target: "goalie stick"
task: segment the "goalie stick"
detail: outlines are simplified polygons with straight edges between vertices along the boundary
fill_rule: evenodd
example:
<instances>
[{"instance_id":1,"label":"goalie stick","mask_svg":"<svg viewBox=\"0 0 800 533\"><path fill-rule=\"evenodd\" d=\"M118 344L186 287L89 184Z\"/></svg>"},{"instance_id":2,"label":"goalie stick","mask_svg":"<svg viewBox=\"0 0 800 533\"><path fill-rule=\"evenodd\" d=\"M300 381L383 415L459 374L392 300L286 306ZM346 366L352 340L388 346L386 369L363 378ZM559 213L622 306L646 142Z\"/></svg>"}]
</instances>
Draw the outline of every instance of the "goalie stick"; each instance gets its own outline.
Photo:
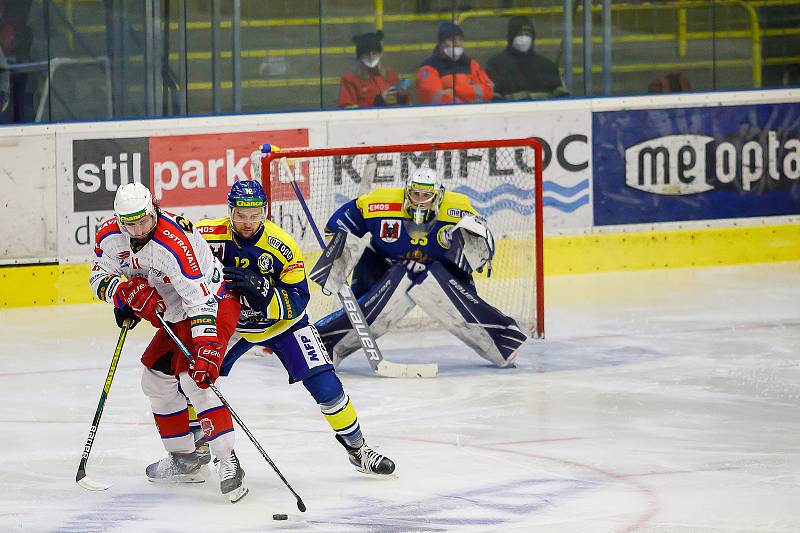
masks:
<instances>
[{"instance_id":1,"label":"goalie stick","mask_svg":"<svg viewBox=\"0 0 800 533\"><path fill-rule=\"evenodd\" d=\"M209 383L209 387L219 399L222 404L227 408L233 418L278 476L291 493L296 497L298 509L302 512L306 512L306 507L301 498L291 486L275 464L241 419L233 409L216 386L213 383ZM165 320L161 314L156 313L165 331L177 346L185 357L193 364L194 360L188 350Z\"/></svg>"},{"instance_id":2,"label":"goalie stick","mask_svg":"<svg viewBox=\"0 0 800 533\"><path fill-rule=\"evenodd\" d=\"M86 467L93 443L96 436L106 399L107 399L116 370L126 336L131 324L131 319L127 318L123 323L118 340L101 394L99 401L79 465L76 476L76 481L82 488L92 491L100 491L107 490L111 485L95 481L88 477L86 473Z\"/></svg>"},{"instance_id":3,"label":"goalie stick","mask_svg":"<svg viewBox=\"0 0 800 533\"><path fill-rule=\"evenodd\" d=\"M351 324L358 337L368 361L374 372L381 377L406 378L428 378L435 377L438 371L438 363L418 364L404 364L387 361L383 356L377 344L366 320L349 284L343 283L337 294ZM321 248L325 250L325 243L296 181L294 173L289 166L286 158L281 158L281 163L290 180L294 191Z\"/></svg>"}]
</instances>

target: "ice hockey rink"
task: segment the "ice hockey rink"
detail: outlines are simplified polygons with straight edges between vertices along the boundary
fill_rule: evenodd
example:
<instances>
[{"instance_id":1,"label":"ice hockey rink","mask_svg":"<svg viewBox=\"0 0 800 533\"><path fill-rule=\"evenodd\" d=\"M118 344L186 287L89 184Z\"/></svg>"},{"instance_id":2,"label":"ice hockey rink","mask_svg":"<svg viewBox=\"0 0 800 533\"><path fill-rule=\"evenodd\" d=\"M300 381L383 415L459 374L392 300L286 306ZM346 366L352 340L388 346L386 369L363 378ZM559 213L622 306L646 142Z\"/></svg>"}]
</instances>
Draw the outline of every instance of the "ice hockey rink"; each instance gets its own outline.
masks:
<instances>
[{"instance_id":1,"label":"ice hockey rink","mask_svg":"<svg viewBox=\"0 0 800 533\"><path fill-rule=\"evenodd\" d=\"M109 307L98 304L0 310L0 381L4 454L0 478L0 532L153 532L180 531L441 532L800 532L800 263L777 263L764 265L546 277L547 339L529 344L513 369L495 369L444 333L392 335L383 342L387 359L402 362L439 362L440 376L429 380L396 380L374 377L360 352L345 361L339 373L357 408L368 442L397 461L397 474L388 479L373 479L355 472L302 385L288 386L283 368L272 358L247 355L220 384L221 390L307 504L307 513L298 512L293 498L241 431L236 449L246 471L251 494L233 506L220 494L215 473L198 485L153 485L144 478L144 466L164 455L141 389L138 356L153 330L143 323L129 335L88 465L90 478L114 484L107 492L86 492L73 480L118 335ZM288 521L272 521L273 513L288 513Z\"/></svg>"}]
</instances>

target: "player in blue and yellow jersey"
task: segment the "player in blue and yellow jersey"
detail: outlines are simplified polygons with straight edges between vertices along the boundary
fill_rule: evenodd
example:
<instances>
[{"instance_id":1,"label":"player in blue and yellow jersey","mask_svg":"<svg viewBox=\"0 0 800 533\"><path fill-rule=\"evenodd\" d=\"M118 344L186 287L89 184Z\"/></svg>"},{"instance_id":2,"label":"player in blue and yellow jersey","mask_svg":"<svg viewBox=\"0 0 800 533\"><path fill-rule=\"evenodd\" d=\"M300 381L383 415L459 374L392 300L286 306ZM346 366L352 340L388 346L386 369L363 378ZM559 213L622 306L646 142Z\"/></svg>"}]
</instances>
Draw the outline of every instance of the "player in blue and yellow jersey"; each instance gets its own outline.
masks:
<instances>
[{"instance_id":1,"label":"player in blue and yellow jersey","mask_svg":"<svg viewBox=\"0 0 800 533\"><path fill-rule=\"evenodd\" d=\"M352 288L373 334L379 337L418 305L431 317L486 359L503 368L511 363L528 337L520 329L515 321L483 300L477 293L472 277L474 271L490 270L494 251L494 240L485 220L478 216L465 195L446 191L434 170L422 166L410 176L404 188L380 188L342 205L331 217L326 226L326 235L334 237L309 277L321 285L325 292L336 293L352 271ZM359 339L351 329L344 311L340 310L316 322L322 340L337 364L360 346Z\"/></svg>"},{"instance_id":2,"label":"player in blue and yellow jersey","mask_svg":"<svg viewBox=\"0 0 800 533\"><path fill-rule=\"evenodd\" d=\"M314 325L310 324L306 312L309 296L303 258L299 247L290 235L266 218L266 195L258 181L247 180L234 183L228 196L229 216L217 219L200 221L196 227L222 263L226 289L241 296L241 311L236 333L231 337L222 365L221 375L227 375L238 358L255 345L269 348L279 359L288 373L290 383L301 381L319 406L325 418L336 433L336 438L347 450L351 462L360 472L386 475L394 472L394 463L365 444L355 410L336 373Z\"/></svg>"}]
</instances>

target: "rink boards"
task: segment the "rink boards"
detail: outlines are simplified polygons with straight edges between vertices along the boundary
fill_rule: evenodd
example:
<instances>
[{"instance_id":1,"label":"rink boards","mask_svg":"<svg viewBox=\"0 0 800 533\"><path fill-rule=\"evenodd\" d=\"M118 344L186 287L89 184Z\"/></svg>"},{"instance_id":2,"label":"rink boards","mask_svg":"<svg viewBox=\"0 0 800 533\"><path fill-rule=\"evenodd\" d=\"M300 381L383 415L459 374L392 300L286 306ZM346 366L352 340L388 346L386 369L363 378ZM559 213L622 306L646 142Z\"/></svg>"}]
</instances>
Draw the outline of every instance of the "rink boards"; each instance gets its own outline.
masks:
<instances>
[{"instance_id":1,"label":"rink boards","mask_svg":"<svg viewBox=\"0 0 800 533\"><path fill-rule=\"evenodd\" d=\"M800 90L776 90L497 104L338 111L13 127L0 128L0 174L5 175L4 237L0 243L0 301L0 307L86 302L93 299L86 282L95 226L109 215L117 185L135 179L148 185L166 208L195 219L226 214L223 201L230 182L250 174L245 160L255 146L266 141L283 147L332 146L535 136L544 144L545 275L800 260ZM531 209L521 198L500 190L474 206L481 212L504 208ZM279 212L274 219L291 233L307 231L307 222L295 212ZM528 245L498 238L498 247Z\"/></svg>"}]
</instances>

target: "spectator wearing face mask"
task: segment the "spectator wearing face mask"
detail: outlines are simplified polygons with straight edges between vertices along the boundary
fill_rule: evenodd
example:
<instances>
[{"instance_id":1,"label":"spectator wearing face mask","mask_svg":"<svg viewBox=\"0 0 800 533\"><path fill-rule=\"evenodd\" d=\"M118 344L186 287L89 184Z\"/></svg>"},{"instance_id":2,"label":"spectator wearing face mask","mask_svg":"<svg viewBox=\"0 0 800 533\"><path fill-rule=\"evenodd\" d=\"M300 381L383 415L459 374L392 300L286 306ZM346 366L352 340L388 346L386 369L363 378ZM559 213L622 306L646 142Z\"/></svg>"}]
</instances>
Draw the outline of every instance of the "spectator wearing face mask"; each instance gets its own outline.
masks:
<instances>
[{"instance_id":1,"label":"spectator wearing face mask","mask_svg":"<svg viewBox=\"0 0 800 533\"><path fill-rule=\"evenodd\" d=\"M342 75L339 96L339 107L346 108L399 105L409 103L408 85L406 79L401 81L395 69L385 66L382 57L382 41L384 34L380 31L361 34L352 37L356 47L356 60L352 68Z\"/></svg>"},{"instance_id":2,"label":"spectator wearing face mask","mask_svg":"<svg viewBox=\"0 0 800 533\"><path fill-rule=\"evenodd\" d=\"M492 101L493 84L476 60L470 58L464 52L464 34L459 26L451 22L444 22L439 25L437 45L432 54L422 65L417 74L417 89L418 101L423 104L439 104Z\"/></svg>"},{"instance_id":3,"label":"spectator wearing face mask","mask_svg":"<svg viewBox=\"0 0 800 533\"><path fill-rule=\"evenodd\" d=\"M487 65L487 73L495 85L495 100L519 100L567 95L568 92L564 86L556 66L553 61L534 51L535 31L532 21L526 16L514 16L509 19L508 25L506 49L490 58Z\"/></svg>"}]
</instances>

